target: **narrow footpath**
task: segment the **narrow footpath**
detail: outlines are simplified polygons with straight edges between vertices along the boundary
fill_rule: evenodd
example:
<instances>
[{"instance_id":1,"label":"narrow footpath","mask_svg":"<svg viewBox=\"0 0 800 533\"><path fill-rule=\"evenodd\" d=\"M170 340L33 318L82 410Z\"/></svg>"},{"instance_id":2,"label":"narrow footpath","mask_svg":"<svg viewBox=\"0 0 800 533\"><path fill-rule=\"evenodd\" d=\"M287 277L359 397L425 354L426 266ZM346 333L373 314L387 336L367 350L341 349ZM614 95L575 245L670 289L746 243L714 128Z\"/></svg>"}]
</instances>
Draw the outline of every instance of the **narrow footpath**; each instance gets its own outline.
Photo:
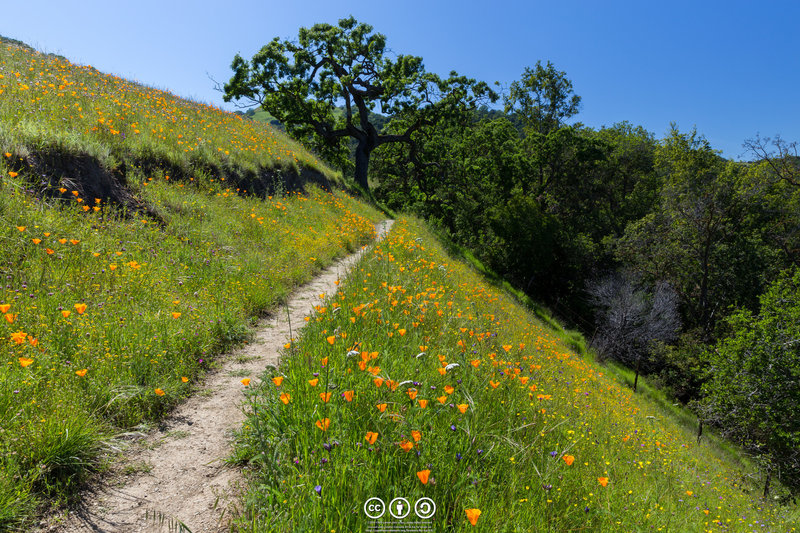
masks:
<instances>
[{"instance_id":1,"label":"narrow footpath","mask_svg":"<svg viewBox=\"0 0 800 533\"><path fill-rule=\"evenodd\" d=\"M103 483L86 492L80 505L66 516L54 516L42 531L57 533L95 533L183 531L202 533L227 531L230 516L236 512L242 477L240 470L225 463L231 453L233 432L240 428L244 420L241 404L244 398L242 379L249 376L254 386L267 366L278 366L280 352L292 333L296 338L299 327L305 325L304 317L323 299L337 292L337 280L342 279L364 253L365 248L337 262L291 295L288 304L277 309L259 325L252 342L219 359L219 369L209 373L199 390L147 435L130 434L135 440L121 456ZM382 239L388 233L393 221L387 220L376 225L377 239Z\"/></svg>"}]
</instances>

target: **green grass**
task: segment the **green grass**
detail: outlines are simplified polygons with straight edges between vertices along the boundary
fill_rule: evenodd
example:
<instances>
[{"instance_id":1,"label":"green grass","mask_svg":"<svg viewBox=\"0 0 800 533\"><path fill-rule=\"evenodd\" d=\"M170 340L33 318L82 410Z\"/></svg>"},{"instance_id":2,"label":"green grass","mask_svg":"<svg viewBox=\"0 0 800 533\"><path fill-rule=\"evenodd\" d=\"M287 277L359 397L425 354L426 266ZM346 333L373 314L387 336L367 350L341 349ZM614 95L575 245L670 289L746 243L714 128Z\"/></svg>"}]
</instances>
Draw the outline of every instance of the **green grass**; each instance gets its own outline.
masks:
<instances>
[{"instance_id":1,"label":"green grass","mask_svg":"<svg viewBox=\"0 0 800 533\"><path fill-rule=\"evenodd\" d=\"M175 178L218 179L222 176L244 188L263 172L296 173L302 168L320 171L330 180L339 180L339 176L321 163L298 143L270 127L205 104L184 100L168 92L154 89L114 76L103 74L90 66L75 65L61 57L39 53L13 42L0 42L0 149L26 161L51 148L61 153L88 154L105 167L115 169L136 167L164 169Z\"/></svg>"},{"instance_id":2,"label":"green grass","mask_svg":"<svg viewBox=\"0 0 800 533\"><path fill-rule=\"evenodd\" d=\"M294 172L297 167L332 173L296 144L269 127L83 67L12 44L0 44L0 336L0 530L28 530L44 507L70 501L90 472L102 467L101 458L112 447L115 435L158 419L194 390L215 356L246 339L255 320L284 300L294 287L312 278L321 268L372 239L378 212L344 194L326 192L307 184L304 194L276 192L275 196L250 196L233 182L254 171ZM130 204L109 204L114 195L89 196L83 193L100 187L99 179L110 179ZM63 172L44 176L43 167Z\"/></svg>"},{"instance_id":3,"label":"green grass","mask_svg":"<svg viewBox=\"0 0 800 533\"><path fill-rule=\"evenodd\" d=\"M51 205L25 195L22 185L4 177L0 191L0 271L5 281L0 300L7 307L0 328L0 350L4 363L0 376L0 402L2 475L10 488L16 484L31 492L48 495L70 493L88 467L94 466L103 443L113 432L113 427L129 427L161 416L186 394L216 354L245 339L252 320L283 300L293 287L312 277L324 265L368 240L374 233L372 222L350 209L365 211L351 200L312 189L308 196L296 196L264 202L217 192L151 181L144 194L166 222L164 227L147 218L133 219L117 216L110 207L89 215L71 205ZM14 502L15 491L0 492L0 501Z\"/></svg>"},{"instance_id":4,"label":"green grass","mask_svg":"<svg viewBox=\"0 0 800 533\"><path fill-rule=\"evenodd\" d=\"M237 458L256 469L239 527L244 531L366 531L370 524L361 507L370 497L406 497L412 505L423 496L433 499L438 509L430 523L435 531L472 531L467 510L480 509L476 530L510 531L791 531L797 524L798 510L759 500L759 482L710 442L697 446L695 436L647 399L635 394L588 358L572 352L566 344L575 340L555 332L505 293L487 284L469 267L449 257L421 223L402 218L386 240L365 256L338 293L318 309L299 339L249 398L249 417L239 439Z\"/></svg>"}]
</instances>

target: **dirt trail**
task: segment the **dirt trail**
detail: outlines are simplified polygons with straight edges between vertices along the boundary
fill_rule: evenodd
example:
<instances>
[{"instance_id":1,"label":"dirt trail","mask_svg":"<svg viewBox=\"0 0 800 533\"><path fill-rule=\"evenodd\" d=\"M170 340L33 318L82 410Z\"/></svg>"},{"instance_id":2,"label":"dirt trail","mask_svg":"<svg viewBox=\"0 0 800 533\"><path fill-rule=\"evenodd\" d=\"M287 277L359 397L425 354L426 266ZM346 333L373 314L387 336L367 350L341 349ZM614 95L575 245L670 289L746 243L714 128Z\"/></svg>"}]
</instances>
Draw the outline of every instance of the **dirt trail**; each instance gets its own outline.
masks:
<instances>
[{"instance_id":1,"label":"dirt trail","mask_svg":"<svg viewBox=\"0 0 800 533\"><path fill-rule=\"evenodd\" d=\"M83 503L66 516L58 516L43 530L58 533L178 531L180 522L194 533L227 531L227 519L236 500L241 474L237 468L226 465L225 460L230 454L232 432L241 427L244 417L240 407L243 396L242 377L250 377L254 384L267 366L278 364L279 352L290 336L286 308L282 306L261 323L252 342L220 359L220 368L209 374L201 389L155 429L132 444L104 483L85 494ZM320 296L336 293L336 280L342 278L363 253L363 249L336 263L294 293L288 303L292 334L305 323L304 318L320 300ZM393 221L385 221L375 226L380 240L388 231Z\"/></svg>"}]
</instances>

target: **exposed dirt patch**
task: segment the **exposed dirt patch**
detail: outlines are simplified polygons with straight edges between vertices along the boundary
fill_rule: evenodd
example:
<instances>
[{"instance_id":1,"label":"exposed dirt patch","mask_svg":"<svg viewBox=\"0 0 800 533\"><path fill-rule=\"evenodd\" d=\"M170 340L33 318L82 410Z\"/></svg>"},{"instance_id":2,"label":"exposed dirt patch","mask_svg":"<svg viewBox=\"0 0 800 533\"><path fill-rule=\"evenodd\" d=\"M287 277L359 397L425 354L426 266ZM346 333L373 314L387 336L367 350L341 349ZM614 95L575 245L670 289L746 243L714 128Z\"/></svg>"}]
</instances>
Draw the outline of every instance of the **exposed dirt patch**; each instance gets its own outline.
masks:
<instances>
[{"instance_id":1,"label":"exposed dirt patch","mask_svg":"<svg viewBox=\"0 0 800 533\"><path fill-rule=\"evenodd\" d=\"M12 170L34 176L31 180L32 192L38 196L61 197L74 200L73 191L77 191L80 198L90 206L94 205L94 199L100 199L103 204L115 204L123 207L131 212L143 212L148 210L142 202L133 196L127 186L125 174L119 170L107 168L96 158L84 153L74 153L68 150L56 147L42 149L26 156L10 158L9 164ZM67 190L62 193L58 189L62 187Z\"/></svg>"},{"instance_id":2,"label":"exposed dirt patch","mask_svg":"<svg viewBox=\"0 0 800 533\"><path fill-rule=\"evenodd\" d=\"M122 162L111 165L89 154L58 146L44 146L8 158L7 165L11 171L22 173L27 177L30 194L37 197L54 198L71 201L81 198L84 206L95 206L95 199L100 199L102 204L122 207L124 213L131 215L146 213L157 220L161 220L156 210L134 194L129 186L129 180L142 176L168 175L174 181L188 181L200 171L223 179L243 195L254 195L261 197L289 192L305 193L308 184L314 184L327 191L331 191L331 183L323 173L310 168L283 168L261 167L257 171L236 166L217 166L198 160L187 166L183 164L171 164L162 157L126 156L117 155Z\"/></svg>"},{"instance_id":3,"label":"exposed dirt patch","mask_svg":"<svg viewBox=\"0 0 800 533\"><path fill-rule=\"evenodd\" d=\"M363 253L364 248L331 266L311 282L294 293L286 306L275 310L273 316L262 321L251 343L221 359L219 368L208 376L200 391L182 405L156 429L145 435L133 435L137 440L116 462L111 474L84 494L81 503L67 514L53 517L41 531L58 533L178 531L181 523L194 533L227 531L229 518L235 506L241 480L241 470L226 464L225 459L231 455L232 433L242 426L244 418L240 405L244 398L242 376L250 377L254 386L267 366L277 366L280 351L289 337L289 316L294 337L315 304L321 303L320 295L328 296L336 292L336 281L343 278ZM377 226L379 240L388 232L392 221L384 221Z\"/></svg>"}]
</instances>

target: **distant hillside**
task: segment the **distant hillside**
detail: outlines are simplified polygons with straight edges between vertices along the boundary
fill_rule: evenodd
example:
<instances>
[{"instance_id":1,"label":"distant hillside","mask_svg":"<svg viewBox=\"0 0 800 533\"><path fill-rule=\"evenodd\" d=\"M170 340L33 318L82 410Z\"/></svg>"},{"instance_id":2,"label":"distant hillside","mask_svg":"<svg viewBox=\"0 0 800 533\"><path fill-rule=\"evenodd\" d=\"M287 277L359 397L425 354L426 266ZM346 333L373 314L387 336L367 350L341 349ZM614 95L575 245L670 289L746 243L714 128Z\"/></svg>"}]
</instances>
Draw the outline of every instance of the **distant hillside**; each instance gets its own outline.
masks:
<instances>
[{"instance_id":1,"label":"distant hillside","mask_svg":"<svg viewBox=\"0 0 800 533\"><path fill-rule=\"evenodd\" d=\"M266 111L260 108L252 108L244 112L237 111L237 113L248 117L258 121L268 123L277 128L283 130L282 123ZM390 117L375 113L369 112L369 121L379 130L380 132L390 119ZM340 117L344 116L344 107L336 107L334 113Z\"/></svg>"}]
</instances>

